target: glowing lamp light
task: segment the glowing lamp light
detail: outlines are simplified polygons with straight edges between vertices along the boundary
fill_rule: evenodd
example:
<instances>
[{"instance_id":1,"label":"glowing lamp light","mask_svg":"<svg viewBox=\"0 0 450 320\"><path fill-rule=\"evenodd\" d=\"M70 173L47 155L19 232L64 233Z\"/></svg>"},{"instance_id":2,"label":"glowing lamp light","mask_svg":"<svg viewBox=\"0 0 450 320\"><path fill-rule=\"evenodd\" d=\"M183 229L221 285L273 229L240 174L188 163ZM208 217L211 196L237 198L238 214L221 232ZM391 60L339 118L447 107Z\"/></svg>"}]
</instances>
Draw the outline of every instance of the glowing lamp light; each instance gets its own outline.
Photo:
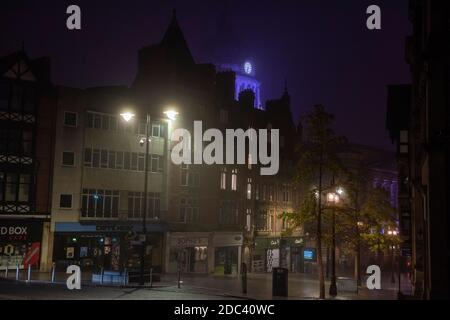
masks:
<instances>
[{"instance_id":1,"label":"glowing lamp light","mask_svg":"<svg viewBox=\"0 0 450 320\"><path fill-rule=\"evenodd\" d=\"M169 120L174 121L175 121L178 114L180 114L176 111L172 110L167 110L169 111L165 111L164 113L167 117Z\"/></svg>"},{"instance_id":2,"label":"glowing lamp light","mask_svg":"<svg viewBox=\"0 0 450 320\"><path fill-rule=\"evenodd\" d=\"M124 112L126 113L122 113L120 114L125 121L128 122L134 118L135 116L136 115L130 112Z\"/></svg>"},{"instance_id":3,"label":"glowing lamp light","mask_svg":"<svg viewBox=\"0 0 450 320\"><path fill-rule=\"evenodd\" d=\"M339 187L336 192L340 195L342 195L344 192L343 188L341 187Z\"/></svg>"}]
</instances>

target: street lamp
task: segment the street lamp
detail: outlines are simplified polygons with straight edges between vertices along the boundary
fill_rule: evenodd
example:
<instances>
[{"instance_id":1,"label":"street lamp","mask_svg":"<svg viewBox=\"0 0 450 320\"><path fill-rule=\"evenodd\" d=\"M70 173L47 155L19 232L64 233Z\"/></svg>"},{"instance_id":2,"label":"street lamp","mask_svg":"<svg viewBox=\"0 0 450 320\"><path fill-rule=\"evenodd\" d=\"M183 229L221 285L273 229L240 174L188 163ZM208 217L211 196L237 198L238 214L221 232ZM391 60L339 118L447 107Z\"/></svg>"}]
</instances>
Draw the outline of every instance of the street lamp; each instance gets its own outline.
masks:
<instances>
[{"instance_id":1,"label":"street lamp","mask_svg":"<svg viewBox=\"0 0 450 320\"><path fill-rule=\"evenodd\" d=\"M336 192L332 192L327 194L327 201L332 204L332 235L331 258L331 266L332 270L331 281L329 291L330 296L337 296L336 271L336 227L335 206L339 203L340 199L340 195L344 193L342 188L338 188Z\"/></svg>"},{"instance_id":2,"label":"street lamp","mask_svg":"<svg viewBox=\"0 0 450 320\"><path fill-rule=\"evenodd\" d=\"M140 253L140 275L139 284L144 286L145 282L144 280L145 266L145 259L147 244L147 234L146 221L148 202L148 197L147 199L148 191L148 166L150 134L150 116L147 112L146 116L145 141L140 140L141 145L145 144L146 152L145 150L144 169L144 203L142 217L142 241ZM128 111L121 114L121 115L124 120L128 122L132 120L136 115Z\"/></svg>"}]
</instances>

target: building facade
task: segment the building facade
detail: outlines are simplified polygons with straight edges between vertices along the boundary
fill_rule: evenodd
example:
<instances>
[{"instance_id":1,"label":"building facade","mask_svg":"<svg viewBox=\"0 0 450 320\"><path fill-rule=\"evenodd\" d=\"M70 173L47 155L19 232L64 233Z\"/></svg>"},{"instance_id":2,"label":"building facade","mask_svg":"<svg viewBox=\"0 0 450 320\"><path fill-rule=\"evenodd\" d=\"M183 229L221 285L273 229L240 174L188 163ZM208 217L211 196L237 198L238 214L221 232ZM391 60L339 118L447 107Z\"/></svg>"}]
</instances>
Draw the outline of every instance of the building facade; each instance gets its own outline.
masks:
<instances>
[{"instance_id":1,"label":"building facade","mask_svg":"<svg viewBox=\"0 0 450 320\"><path fill-rule=\"evenodd\" d=\"M22 50L0 59L0 268L15 267L26 268L30 265L34 268L46 268L46 258L51 246L49 235L50 226L51 178L53 167L53 145L54 117L56 106L56 99L54 90L49 77L50 67L48 58L30 59Z\"/></svg>"},{"instance_id":2,"label":"building facade","mask_svg":"<svg viewBox=\"0 0 450 320\"><path fill-rule=\"evenodd\" d=\"M412 257L412 271L413 295L425 299L443 299L449 297L449 204L449 119L449 64L448 23L450 8L447 2L426 1L416 0L410 2L410 17L413 27L413 34L406 40L406 55L413 81L410 86L390 86L390 98L388 108L388 129L397 147L401 190L399 199L403 224L401 229L402 235L410 246Z\"/></svg>"}]
</instances>

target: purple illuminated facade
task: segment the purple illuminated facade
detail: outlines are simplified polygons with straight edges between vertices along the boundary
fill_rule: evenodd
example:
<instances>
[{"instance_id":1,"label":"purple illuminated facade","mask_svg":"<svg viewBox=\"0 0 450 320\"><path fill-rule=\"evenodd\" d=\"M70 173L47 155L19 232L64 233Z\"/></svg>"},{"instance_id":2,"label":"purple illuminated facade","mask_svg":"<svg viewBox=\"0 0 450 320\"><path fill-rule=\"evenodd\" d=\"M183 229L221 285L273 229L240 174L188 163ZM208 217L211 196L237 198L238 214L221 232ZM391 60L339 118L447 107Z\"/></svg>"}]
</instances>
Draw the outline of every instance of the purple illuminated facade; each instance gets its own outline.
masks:
<instances>
[{"instance_id":1,"label":"purple illuminated facade","mask_svg":"<svg viewBox=\"0 0 450 320\"><path fill-rule=\"evenodd\" d=\"M254 106L257 109L264 110L264 107L261 102L260 94L260 90L261 84L255 77L255 71L253 65L247 61L240 66L235 64L222 64L217 66L218 71L232 71L236 74L235 79L235 100L239 100L239 95L243 90L251 89L255 95Z\"/></svg>"}]
</instances>

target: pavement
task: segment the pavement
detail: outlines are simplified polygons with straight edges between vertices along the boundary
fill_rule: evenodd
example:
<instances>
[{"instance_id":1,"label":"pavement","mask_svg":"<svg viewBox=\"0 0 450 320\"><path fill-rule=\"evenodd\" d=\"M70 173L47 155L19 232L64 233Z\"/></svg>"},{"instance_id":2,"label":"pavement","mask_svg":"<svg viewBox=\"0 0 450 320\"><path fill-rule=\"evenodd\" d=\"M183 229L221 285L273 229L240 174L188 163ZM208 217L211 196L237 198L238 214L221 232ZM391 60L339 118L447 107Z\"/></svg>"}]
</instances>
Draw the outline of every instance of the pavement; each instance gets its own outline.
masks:
<instances>
[{"instance_id":1,"label":"pavement","mask_svg":"<svg viewBox=\"0 0 450 320\"><path fill-rule=\"evenodd\" d=\"M55 274L55 283L50 283L51 273L32 272L31 282L27 282L27 272L23 271L20 274L20 281L15 281L15 272L10 271L6 280L4 273L0 275L0 299L63 300L93 300L207 300L243 299L268 300L272 299L283 300L303 300L318 299L318 283L317 276L308 274L289 274L288 289L288 297L272 297L272 274L248 274L247 281L247 294L242 294L242 283L240 277L191 274L183 274L181 278L181 287L178 289L177 275L169 274L162 275L160 282L153 282L151 289L149 282L143 287L130 285L126 286L120 285L101 285L91 283L91 273L82 273L82 290L68 290L65 284L68 275L60 272ZM327 295L325 299L348 300L397 300L398 283L391 283L390 277L382 278L382 290L369 290L364 287L360 288L357 293L341 292L334 298ZM405 274L402 278L402 292L408 294L410 290L410 285ZM328 294L329 281L326 281L326 291Z\"/></svg>"}]
</instances>

